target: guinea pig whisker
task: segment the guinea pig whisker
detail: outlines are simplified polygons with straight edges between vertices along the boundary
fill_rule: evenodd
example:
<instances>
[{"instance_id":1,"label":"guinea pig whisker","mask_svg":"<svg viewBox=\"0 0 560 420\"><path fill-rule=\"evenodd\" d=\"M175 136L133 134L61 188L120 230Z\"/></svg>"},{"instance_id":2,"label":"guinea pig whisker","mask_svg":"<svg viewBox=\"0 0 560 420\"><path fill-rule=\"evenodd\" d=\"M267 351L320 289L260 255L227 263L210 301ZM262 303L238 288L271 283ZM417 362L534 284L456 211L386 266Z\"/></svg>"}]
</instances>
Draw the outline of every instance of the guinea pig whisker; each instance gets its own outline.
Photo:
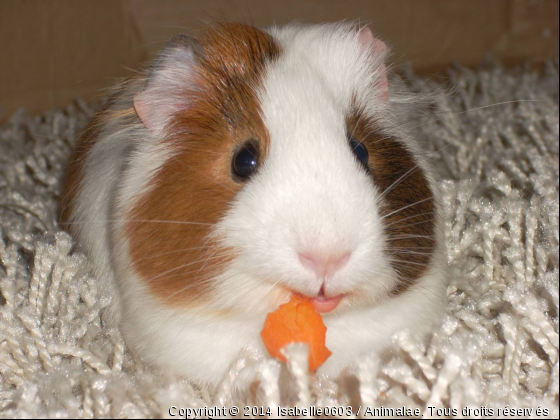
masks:
<instances>
[{"instance_id":1,"label":"guinea pig whisker","mask_svg":"<svg viewBox=\"0 0 560 420\"><path fill-rule=\"evenodd\" d=\"M426 267L430 266L430 264L422 263L418 263L413 261L397 259L398 258L390 258L389 260L392 262L402 264L408 264L422 267Z\"/></svg>"},{"instance_id":2,"label":"guinea pig whisker","mask_svg":"<svg viewBox=\"0 0 560 420\"><path fill-rule=\"evenodd\" d=\"M361 276L365 281L369 280L369 276L373 275L381 277L385 279L391 279L389 278L391 277L384 273L374 269L370 267L366 268L368 269L363 270L362 269Z\"/></svg>"},{"instance_id":3,"label":"guinea pig whisker","mask_svg":"<svg viewBox=\"0 0 560 420\"><path fill-rule=\"evenodd\" d=\"M176 253L180 253L188 251L198 250L203 249L207 249L211 247L211 245L202 245L202 246L186 248L170 251L153 255L151 255L148 257L142 258L135 261L138 262L147 260L160 257L160 256L172 254Z\"/></svg>"},{"instance_id":4,"label":"guinea pig whisker","mask_svg":"<svg viewBox=\"0 0 560 420\"><path fill-rule=\"evenodd\" d=\"M429 197L424 199L408 205L401 208L381 217L381 219L384 219L400 212L409 208L417 205L434 199L434 197Z\"/></svg>"},{"instance_id":5,"label":"guinea pig whisker","mask_svg":"<svg viewBox=\"0 0 560 420\"><path fill-rule=\"evenodd\" d=\"M203 279L197 279L197 280L196 284L192 283L188 283L183 287L174 292L168 296L162 301L166 302L172 299L176 296L189 290L190 288L199 287L201 283L207 283L214 278L211 276ZM181 275L177 275L173 277L177 277Z\"/></svg>"},{"instance_id":6,"label":"guinea pig whisker","mask_svg":"<svg viewBox=\"0 0 560 420\"><path fill-rule=\"evenodd\" d=\"M389 231L404 229L419 225L421 225L427 223L432 223L433 221L433 219L428 219L430 220L425 220L420 222L408 224L408 225L401 226L396 223L391 224L391 225L388 230L391 230Z\"/></svg>"},{"instance_id":7,"label":"guinea pig whisker","mask_svg":"<svg viewBox=\"0 0 560 420\"><path fill-rule=\"evenodd\" d=\"M364 118L365 118L365 113L361 112L360 111L358 119L354 125L354 127L350 135L353 139L355 136L356 131L360 125L361 119Z\"/></svg>"},{"instance_id":8,"label":"guinea pig whisker","mask_svg":"<svg viewBox=\"0 0 560 420\"><path fill-rule=\"evenodd\" d=\"M191 283L188 284L173 293L165 298L164 302L169 300L193 287L197 286L197 287L202 283L207 283L215 279L216 277L215 275L211 275L201 280L197 279L196 285ZM218 255L211 258L215 258L214 259L223 257L221 256L223 255ZM193 269L191 272L194 271Z\"/></svg>"},{"instance_id":9,"label":"guinea pig whisker","mask_svg":"<svg viewBox=\"0 0 560 420\"><path fill-rule=\"evenodd\" d=\"M447 114L460 115L471 112L473 112L489 108L494 107L511 104L523 103L530 102L542 102L542 100L534 99L521 99L517 100L506 101L490 104L468 109L463 111L443 111L439 113L431 114L434 115L443 115Z\"/></svg>"},{"instance_id":10,"label":"guinea pig whisker","mask_svg":"<svg viewBox=\"0 0 560 420\"><path fill-rule=\"evenodd\" d=\"M391 237L391 239L413 239L417 238L422 239L434 239L434 237L426 235L406 234L402 234L400 235L396 235Z\"/></svg>"},{"instance_id":11,"label":"guinea pig whisker","mask_svg":"<svg viewBox=\"0 0 560 420\"><path fill-rule=\"evenodd\" d=\"M411 280L404 278L405 279L401 279L401 283L403 283L407 286L412 287L414 287L414 289L409 289L408 288L407 293L417 293L421 294L425 296L430 296L439 297L439 294L435 291L427 287L420 282L414 281L416 280Z\"/></svg>"},{"instance_id":12,"label":"guinea pig whisker","mask_svg":"<svg viewBox=\"0 0 560 420\"><path fill-rule=\"evenodd\" d=\"M432 252L421 252L405 250L403 250L397 252L397 255L403 254L404 255L427 255L429 256L433 254ZM391 251L395 250L392 248L386 248L386 250Z\"/></svg>"},{"instance_id":13,"label":"guinea pig whisker","mask_svg":"<svg viewBox=\"0 0 560 420\"><path fill-rule=\"evenodd\" d=\"M398 247L390 246L392 247L388 247L385 249L394 250L401 250L420 249L433 249L433 247L411 246L412 247L405 246L407 247Z\"/></svg>"},{"instance_id":14,"label":"guinea pig whisker","mask_svg":"<svg viewBox=\"0 0 560 420\"><path fill-rule=\"evenodd\" d=\"M420 263L408 260L404 260L397 258L400 253L395 253L397 254L392 255L389 259L390 262L395 263L409 264L421 266L428 266L431 264L424 263Z\"/></svg>"},{"instance_id":15,"label":"guinea pig whisker","mask_svg":"<svg viewBox=\"0 0 560 420\"><path fill-rule=\"evenodd\" d=\"M392 255L389 259L391 262L395 262L410 263L416 265L418 265L427 266L431 264L422 263L418 263L413 261L407 260L409 259L403 260L399 259L398 256L406 253L400 252L396 252L396 253Z\"/></svg>"},{"instance_id":16,"label":"guinea pig whisker","mask_svg":"<svg viewBox=\"0 0 560 420\"><path fill-rule=\"evenodd\" d=\"M380 138L377 138L373 141L370 143L373 145L380 143L387 140L392 140L395 138L392 136L388 135Z\"/></svg>"},{"instance_id":17,"label":"guinea pig whisker","mask_svg":"<svg viewBox=\"0 0 560 420\"><path fill-rule=\"evenodd\" d=\"M192 276L189 275L193 273L198 269L193 269L184 272L176 273L169 275L165 275L165 280L176 279L180 279L181 277L185 279L190 279L191 277L194 278L194 275ZM179 270L180 269L185 267L183 267L179 266L172 270L173 271ZM196 281L197 285L201 283L201 279L196 279ZM145 281L149 282L152 280L156 280L153 278ZM164 298L167 300L169 297ZM192 283L187 283L190 284Z\"/></svg>"},{"instance_id":18,"label":"guinea pig whisker","mask_svg":"<svg viewBox=\"0 0 560 420\"><path fill-rule=\"evenodd\" d=\"M428 264L418 263L410 261L399 260L395 261L396 260L391 260L396 266L400 266L401 268L407 270L405 271L423 272L425 268L431 266ZM405 265L406 263L406 267L405 269ZM415 267L411 267L411 265L413 266Z\"/></svg>"},{"instance_id":19,"label":"guinea pig whisker","mask_svg":"<svg viewBox=\"0 0 560 420\"><path fill-rule=\"evenodd\" d=\"M467 113L474 112L488 108L512 104L528 102L541 102L541 100L528 99L514 100L501 102L482 106L461 111L443 111L435 113L427 113L416 118L412 118L399 124L392 126L393 129L398 128L404 127L409 124L415 122L424 118L437 117L434 119L426 122L412 127L407 127L407 130L413 130L434 122L439 122L443 121L443 118L436 118L440 116L451 115L461 115Z\"/></svg>"},{"instance_id":20,"label":"guinea pig whisker","mask_svg":"<svg viewBox=\"0 0 560 420\"><path fill-rule=\"evenodd\" d=\"M423 212L425 213L416 214L406 217L402 219L396 220L396 221L389 224L386 226L392 226L396 224L404 222L404 221L420 217L428 215L433 215L437 213L435 212Z\"/></svg>"},{"instance_id":21,"label":"guinea pig whisker","mask_svg":"<svg viewBox=\"0 0 560 420\"><path fill-rule=\"evenodd\" d=\"M385 197L393 188L409 176L416 170L419 169L419 165L416 164L416 165L401 176L387 188L385 190L380 196L379 199L381 199Z\"/></svg>"},{"instance_id":22,"label":"guinea pig whisker","mask_svg":"<svg viewBox=\"0 0 560 420\"><path fill-rule=\"evenodd\" d=\"M187 282L184 287L174 292L170 295L165 297L161 302L167 302L178 294L182 293L190 288L198 287L202 284L206 284L215 278L215 276L211 275L204 278L196 279L196 284L191 282ZM171 274L173 275L166 276L166 279L171 279L183 277L195 271L195 269L186 272ZM176 269L183 268L181 267L176 267Z\"/></svg>"},{"instance_id":23,"label":"guinea pig whisker","mask_svg":"<svg viewBox=\"0 0 560 420\"><path fill-rule=\"evenodd\" d=\"M214 251L214 252L212 255L205 259L204 263L201 266L195 275L196 276L198 276L201 271L205 268L209 261L214 260L217 258L221 258L223 256L219 255L216 256L214 255L216 251Z\"/></svg>"},{"instance_id":24,"label":"guinea pig whisker","mask_svg":"<svg viewBox=\"0 0 560 420\"><path fill-rule=\"evenodd\" d=\"M385 189L385 191L380 195L379 199L383 198L395 187L402 182L413 173L420 168L419 164L415 164L412 168L398 178L395 182ZM439 153L452 145L453 144L449 143L436 151L429 154L425 157L429 159L433 158L433 157L438 155Z\"/></svg>"},{"instance_id":25,"label":"guinea pig whisker","mask_svg":"<svg viewBox=\"0 0 560 420\"><path fill-rule=\"evenodd\" d=\"M144 280L147 282L151 282L166 275L167 274L194 264L198 263L200 258L196 260L185 264L183 264L169 270L163 271L165 272L158 274L157 276L150 278L152 279ZM209 257L209 259L217 259L221 257L222 256L212 256L214 257ZM182 273L180 274L184 274L186 273Z\"/></svg>"}]
</instances>

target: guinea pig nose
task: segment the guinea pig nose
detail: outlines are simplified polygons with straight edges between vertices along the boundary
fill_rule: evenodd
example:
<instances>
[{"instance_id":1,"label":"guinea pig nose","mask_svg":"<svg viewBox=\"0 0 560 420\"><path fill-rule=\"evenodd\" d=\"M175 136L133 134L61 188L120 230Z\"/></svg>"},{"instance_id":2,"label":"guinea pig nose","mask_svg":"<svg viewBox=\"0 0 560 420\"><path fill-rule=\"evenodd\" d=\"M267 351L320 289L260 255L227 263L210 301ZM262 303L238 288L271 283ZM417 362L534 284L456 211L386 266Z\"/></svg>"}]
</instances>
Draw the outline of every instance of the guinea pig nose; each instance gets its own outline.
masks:
<instances>
[{"instance_id":1,"label":"guinea pig nose","mask_svg":"<svg viewBox=\"0 0 560 420\"><path fill-rule=\"evenodd\" d=\"M318 278L326 278L334 276L334 274L345 266L350 258L351 252L346 252L346 253L334 255L319 255L308 253L297 253L300 261L304 267L314 272Z\"/></svg>"}]
</instances>

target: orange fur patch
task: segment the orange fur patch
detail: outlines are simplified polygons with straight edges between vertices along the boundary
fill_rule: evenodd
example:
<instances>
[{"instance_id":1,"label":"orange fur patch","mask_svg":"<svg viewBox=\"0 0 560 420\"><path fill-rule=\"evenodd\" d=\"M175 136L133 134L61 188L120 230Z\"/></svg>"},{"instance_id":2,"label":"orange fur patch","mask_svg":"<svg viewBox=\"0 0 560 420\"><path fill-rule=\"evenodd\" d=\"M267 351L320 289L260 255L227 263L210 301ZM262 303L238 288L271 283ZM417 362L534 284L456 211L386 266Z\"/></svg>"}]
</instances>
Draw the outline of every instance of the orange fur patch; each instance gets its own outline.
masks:
<instances>
[{"instance_id":1,"label":"orange fur patch","mask_svg":"<svg viewBox=\"0 0 560 420\"><path fill-rule=\"evenodd\" d=\"M231 160L234 150L249 139L257 140L261 162L265 158L269 145L269 135L261 117L261 110L255 91L261 84L265 63L278 57L279 49L269 35L250 26L239 24L220 24L203 32L197 39L202 49L195 51L197 61L196 92L188 92L190 105L187 109L176 114L168 127L165 143L174 154L158 172L150 183L148 192L138 200L138 204L130 211L125 230L130 246L130 254L135 271L145 280L152 293L174 306L203 301L211 290L210 280L230 261L235 250L224 249L209 237L213 227L225 214L236 192L243 186L231 178ZM149 221L168 221L155 223Z\"/></svg>"}]
</instances>

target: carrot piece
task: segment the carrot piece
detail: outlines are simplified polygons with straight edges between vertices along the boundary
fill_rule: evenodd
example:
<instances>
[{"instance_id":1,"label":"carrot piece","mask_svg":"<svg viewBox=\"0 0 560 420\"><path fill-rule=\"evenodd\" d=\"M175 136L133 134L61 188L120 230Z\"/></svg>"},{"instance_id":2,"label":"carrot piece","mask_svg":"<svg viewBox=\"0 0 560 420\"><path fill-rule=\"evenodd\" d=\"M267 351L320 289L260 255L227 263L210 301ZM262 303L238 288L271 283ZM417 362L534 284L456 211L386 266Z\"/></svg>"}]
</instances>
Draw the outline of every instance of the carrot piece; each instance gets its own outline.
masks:
<instances>
[{"instance_id":1,"label":"carrot piece","mask_svg":"<svg viewBox=\"0 0 560 420\"><path fill-rule=\"evenodd\" d=\"M282 305L275 311L268 314L261 335L264 344L271 356L282 361L286 362L286 358L282 355L281 350L287 345L293 343L303 343L308 344L309 350L309 370L314 371L320 367L328 358L332 354L325 345L326 335L326 327L323 322L321 315L313 308L311 302L303 297L296 295L287 303Z\"/></svg>"}]
</instances>

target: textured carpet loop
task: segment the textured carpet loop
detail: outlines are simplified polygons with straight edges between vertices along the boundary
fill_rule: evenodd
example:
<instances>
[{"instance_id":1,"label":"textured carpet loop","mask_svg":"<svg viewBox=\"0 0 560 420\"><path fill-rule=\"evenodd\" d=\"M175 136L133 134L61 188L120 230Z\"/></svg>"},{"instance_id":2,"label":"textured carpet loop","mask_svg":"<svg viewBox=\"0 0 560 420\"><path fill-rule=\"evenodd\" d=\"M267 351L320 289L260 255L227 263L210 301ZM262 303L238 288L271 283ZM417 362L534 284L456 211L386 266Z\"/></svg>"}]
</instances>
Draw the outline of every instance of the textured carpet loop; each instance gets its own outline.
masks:
<instances>
[{"instance_id":1,"label":"textured carpet loop","mask_svg":"<svg viewBox=\"0 0 560 420\"><path fill-rule=\"evenodd\" d=\"M259 371L260 388L262 393L262 398L269 403L269 406L273 413L276 412L281 403L281 399L279 387L277 385L280 380L281 366L276 360L270 360L265 362L260 366Z\"/></svg>"},{"instance_id":2,"label":"textured carpet loop","mask_svg":"<svg viewBox=\"0 0 560 420\"><path fill-rule=\"evenodd\" d=\"M409 331L402 331L397 333L395 337L399 347L409 355L416 363L421 370L422 374L427 378L430 383L434 382L437 376L437 373L432 364L433 364L424 353L423 349L418 347L418 345L415 340L413 340Z\"/></svg>"}]
</instances>

